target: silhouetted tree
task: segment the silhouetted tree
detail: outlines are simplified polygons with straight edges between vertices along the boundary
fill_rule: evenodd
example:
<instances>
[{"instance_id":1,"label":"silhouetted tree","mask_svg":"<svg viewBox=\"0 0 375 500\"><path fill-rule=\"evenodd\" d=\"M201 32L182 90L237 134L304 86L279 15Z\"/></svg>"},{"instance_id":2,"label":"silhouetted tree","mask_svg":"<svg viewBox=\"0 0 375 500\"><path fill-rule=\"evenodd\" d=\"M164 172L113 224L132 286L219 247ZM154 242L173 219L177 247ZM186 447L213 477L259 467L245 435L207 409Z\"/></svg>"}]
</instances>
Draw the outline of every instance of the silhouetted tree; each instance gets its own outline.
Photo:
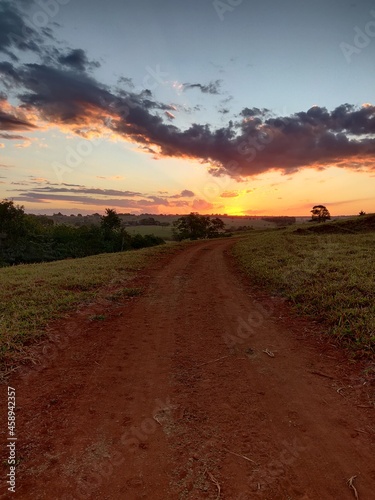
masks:
<instances>
[{"instance_id":1,"label":"silhouetted tree","mask_svg":"<svg viewBox=\"0 0 375 500\"><path fill-rule=\"evenodd\" d=\"M121 227L121 220L115 209L112 209L109 208L105 209L105 215L101 217L101 226L102 228L105 232L112 231Z\"/></svg>"},{"instance_id":2,"label":"silhouetted tree","mask_svg":"<svg viewBox=\"0 0 375 500\"><path fill-rule=\"evenodd\" d=\"M201 215L193 212L188 215L178 218L173 224L173 232L174 238L180 241L184 239L189 239L193 240L217 237L224 229L225 224L221 219L217 218L211 220L210 217Z\"/></svg>"},{"instance_id":3,"label":"silhouetted tree","mask_svg":"<svg viewBox=\"0 0 375 500\"><path fill-rule=\"evenodd\" d=\"M315 205L311 211L312 215L312 220L315 221L319 222L323 222L330 219L331 218L330 214L328 210L325 206L321 205Z\"/></svg>"},{"instance_id":4,"label":"silhouetted tree","mask_svg":"<svg viewBox=\"0 0 375 500\"><path fill-rule=\"evenodd\" d=\"M4 235L3 237L14 238L18 236L23 232L24 228L25 220L25 216L24 207L19 205L15 205L13 201L5 199L0 204L0 233Z\"/></svg>"}]
</instances>

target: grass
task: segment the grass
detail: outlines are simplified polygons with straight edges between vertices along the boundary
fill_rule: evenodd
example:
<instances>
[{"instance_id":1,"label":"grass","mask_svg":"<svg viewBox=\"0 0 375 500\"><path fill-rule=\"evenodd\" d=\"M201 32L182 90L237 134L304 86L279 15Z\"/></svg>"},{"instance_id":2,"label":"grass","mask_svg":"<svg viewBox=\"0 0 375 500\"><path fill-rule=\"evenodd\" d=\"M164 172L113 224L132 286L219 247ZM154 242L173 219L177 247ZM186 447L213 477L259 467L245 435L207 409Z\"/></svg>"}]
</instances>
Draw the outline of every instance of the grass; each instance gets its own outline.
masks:
<instances>
[{"instance_id":1,"label":"grass","mask_svg":"<svg viewBox=\"0 0 375 500\"><path fill-rule=\"evenodd\" d=\"M125 228L127 232L132 235L139 234L143 236L152 234L155 236L160 237L166 240L172 240L172 226L144 226L129 226Z\"/></svg>"},{"instance_id":2,"label":"grass","mask_svg":"<svg viewBox=\"0 0 375 500\"><path fill-rule=\"evenodd\" d=\"M133 278L138 271L148 265L152 260L174 251L182 245L174 243L166 245L144 249L111 254L104 254L78 259L71 259L42 264L22 265L0 269L0 361L4 361L12 352L21 350L25 344L39 339L45 335L44 329L49 321L63 316L80 304L94 299L101 289L110 285L112 294L108 298L114 300L118 300L126 296L135 296L141 294L142 290L126 287L129 280ZM104 318L92 318L99 321Z\"/></svg>"},{"instance_id":3,"label":"grass","mask_svg":"<svg viewBox=\"0 0 375 500\"><path fill-rule=\"evenodd\" d=\"M337 234L299 233L291 228L286 230L265 232L255 231L239 241L233 250L236 257L247 274L257 284L278 292L287 297L302 314L310 316L326 325L329 333L356 351L358 355L362 353L373 354L375 350L375 232L369 232Z\"/></svg>"}]
</instances>

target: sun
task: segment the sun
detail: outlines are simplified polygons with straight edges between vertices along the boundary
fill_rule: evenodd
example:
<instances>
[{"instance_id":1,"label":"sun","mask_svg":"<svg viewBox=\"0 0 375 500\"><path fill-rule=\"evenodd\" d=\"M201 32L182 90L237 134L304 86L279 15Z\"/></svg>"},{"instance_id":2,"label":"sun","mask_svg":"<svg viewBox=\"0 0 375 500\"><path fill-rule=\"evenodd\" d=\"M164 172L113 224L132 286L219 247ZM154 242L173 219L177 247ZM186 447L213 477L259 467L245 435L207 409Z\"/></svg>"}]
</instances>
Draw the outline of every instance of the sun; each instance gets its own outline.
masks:
<instances>
[{"instance_id":1,"label":"sun","mask_svg":"<svg viewBox=\"0 0 375 500\"><path fill-rule=\"evenodd\" d=\"M240 216L245 215L242 207L236 206L232 206L234 207L230 207L225 211L228 215L235 216Z\"/></svg>"}]
</instances>

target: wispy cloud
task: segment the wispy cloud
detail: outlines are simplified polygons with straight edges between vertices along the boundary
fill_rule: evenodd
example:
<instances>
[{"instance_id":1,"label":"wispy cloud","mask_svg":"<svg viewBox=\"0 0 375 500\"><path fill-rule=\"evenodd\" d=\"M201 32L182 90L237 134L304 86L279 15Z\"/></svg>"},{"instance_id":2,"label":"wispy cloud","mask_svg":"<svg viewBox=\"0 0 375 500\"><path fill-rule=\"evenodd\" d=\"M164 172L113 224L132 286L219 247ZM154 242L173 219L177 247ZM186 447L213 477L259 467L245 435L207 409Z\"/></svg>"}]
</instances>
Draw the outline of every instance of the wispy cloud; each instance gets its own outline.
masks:
<instances>
[{"instance_id":1,"label":"wispy cloud","mask_svg":"<svg viewBox=\"0 0 375 500\"><path fill-rule=\"evenodd\" d=\"M239 193L236 191L225 191L227 192L223 192L220 196L222 198L234 198L239 196Z\"/></svg>"},{"instance_id":2,"label":"wispy cloud","mask_svg":"<svg viewBox=\"0 0 375 500\"><path fill-rule=\"evenodd\" d=\"M0 138L4 139L13 140L28 140L28 138L24 136L15 134L1 133L0 134Z\"/></svg>"},{"instance_id":3,"label":"wispy cloud","mask_svg":"<svg viewBox=\"0 0 375 500\"><path fill-rule=\"evenodd\" d=\"M186 198L190 198L195 196L194 192L193 192L189 190L183 190L178 194L172 195L168 197L172 199Z\"/></svg>"},{"instance_id":4,"label":"wispy cloud","mask_svg":"<svg viewBox=\"0 0 375 500\"><path fill-rule=\"evenodd\" d=\"M80 205L92 206L96 205L101 206L123 208L130 210L135 210L139 212L151 210L158 211L159 207L180 208L193 207L195 202L193 192L189 190L183 190L178 194L169 196L165 193L161 195L156 195L125 190L104 189L87 187L79 185L49 183L47 179L41 178L31 177L27 180L10 183L15 188L7 191L12 192L12 197L17 201L31 203L44 203L68 202Z\"/></svg>"},{"instance_id":5,"label":"wispy cloud","mask_svg":"<svg viewBox=\"0 0 375 500\"><path fill-rule=\"evenodd\" d=\"M92 194L104 196L132 197L142 196L142 193L137 192L122 190L107 189L91 188L80 187L76 188L60 187L56 187L47 186L33 189L34 193L41 193L50 195L52 193L63 193L86 194Z\"/></svg>"},{"instance_id":6,"label":"wispy cloud","mask_svg":"<svg viewBox=\"0 0 375 500\"><path fill-rule=\"evenodd\" d=\"M184 83L183 85L183 89L186 90L197 89L201 91L202 93L207 94L217 95L220 94L221 80L216 80L206 85L198 83Z\"/></svg>"}]
</instances>

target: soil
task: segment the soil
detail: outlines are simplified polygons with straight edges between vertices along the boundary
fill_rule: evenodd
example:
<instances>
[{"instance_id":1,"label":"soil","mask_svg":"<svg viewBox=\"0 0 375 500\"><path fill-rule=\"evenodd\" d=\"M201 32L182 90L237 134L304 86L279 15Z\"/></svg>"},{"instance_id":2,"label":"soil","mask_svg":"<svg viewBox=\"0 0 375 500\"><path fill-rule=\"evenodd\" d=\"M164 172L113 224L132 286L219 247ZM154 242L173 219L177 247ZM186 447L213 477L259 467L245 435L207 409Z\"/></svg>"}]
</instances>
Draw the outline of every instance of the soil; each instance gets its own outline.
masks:
<instances>
[{"instance_id":1,"label":"soil","mask_svg":"<svg viewBox=\"0 0 375 500\"><path fill-rule=\"evenodd\" d=\"M288 305L279 297L273 297L253 288L236 269L229 251L234 240L214 240L193 244L177 254L166 257L140 273L131 286L144 289L142 295L114 302L103 298L72 313L71 317L49 325L50 341L29 352L36 364L13 375L7 383L17 391L17 444L16 495L8 494L4 478L1 485L0 498L33 499L126 499L179 500L216 499L239 500L261 499L342 500L375 498L375 457L374 388L371 366L350 362L347 353L330 344L318 324L294 316Z\"/></svg>"}]
</instances>

